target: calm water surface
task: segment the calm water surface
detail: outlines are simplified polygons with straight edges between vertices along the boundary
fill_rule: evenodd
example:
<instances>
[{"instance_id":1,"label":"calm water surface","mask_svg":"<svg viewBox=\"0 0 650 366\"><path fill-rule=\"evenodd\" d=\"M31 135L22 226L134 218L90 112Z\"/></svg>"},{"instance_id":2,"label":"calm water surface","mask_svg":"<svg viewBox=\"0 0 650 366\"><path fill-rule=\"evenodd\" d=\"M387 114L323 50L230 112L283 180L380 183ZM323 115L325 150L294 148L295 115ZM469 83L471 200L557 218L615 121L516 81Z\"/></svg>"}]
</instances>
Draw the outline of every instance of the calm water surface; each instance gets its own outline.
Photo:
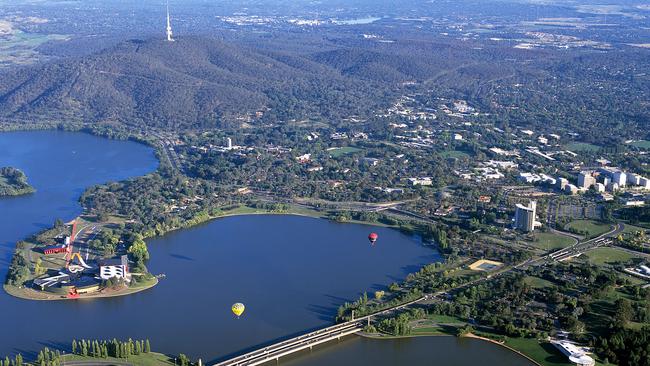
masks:
<instances>
[{"instance_id":1,"label":"calm water surface","mask_svg":"<svg viewBox=\"0 0 650 366\"><path fill-rule=\"evenodd\" d=\"M357 337L350 337L338 343L334 342L309 352L302 353L299 357L295 357L279 362L285 366L312 366L343 365L352 364L356 366L389 366L398 365L421 366L472 366L476 365L487 366L534 366L528 359L499 346L476 339L462 339L442 336L440 337L424 337L390 340L373 340Z\"/></svg>"},{"instance_id":2,"label":"calm water surface","mask_svg":"<svg viewBox=\"0 0 650 366\"><path fill-rule=\"evenodd\" d=\"M5 331L0 333L0 354L22 353L28 354L45 346L67 347L72 338L150 338L155 349L167 353L183 353L211 360L331 323L339 304L356 299L362 291L373 291L404 277L424 264L439 260L437 252L421 245L419 240L389 229L373 228L381 236L375 248L368 245L366 237L371 228L364 225L340 224L305 217L264 215L230 217L148 241L152 258L148 265L151 272L167 274L158 286L145 292L125 297L92 300L45 302L22 300L0 293L0 325ZM16 241L52 224L55 218L70 220L80 213L77 197L90 185L142 175L155 170L157 162L151 149L136 143L103 139L84 134L46 131L0 134L0 166L14 166L24 171L38 192L28 196L0 199L0 275L3 279ZM288 361L309 364L331 364L332 357L342 364L346 359L359 361L359 355L384 353L388 360L398 360L437 347L442 351L462 352L475 349L482 353L481 347L489 348L493 354L505 357L498 347L491 346L448 344L452 338L432 338L422 341L397 341L386 343L352 339L326 353L318 353ZM231 304L239 301L246 303L246 312L239 320L230 313ZM417 346L420 342L427 342L428 346Z\"/></svg>"}]
</instances>

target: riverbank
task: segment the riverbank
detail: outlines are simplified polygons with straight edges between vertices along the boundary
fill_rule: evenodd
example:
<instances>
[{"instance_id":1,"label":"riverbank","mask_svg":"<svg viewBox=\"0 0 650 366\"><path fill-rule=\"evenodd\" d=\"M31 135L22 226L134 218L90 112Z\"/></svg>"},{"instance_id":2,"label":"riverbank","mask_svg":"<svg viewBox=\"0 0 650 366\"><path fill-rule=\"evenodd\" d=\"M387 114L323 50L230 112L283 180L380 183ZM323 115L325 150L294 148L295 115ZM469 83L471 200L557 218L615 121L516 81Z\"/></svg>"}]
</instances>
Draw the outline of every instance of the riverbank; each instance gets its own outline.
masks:
<instances>
[{"instance_id":1,"label":"riverbank","mask_svg":"<svg viewBox=\"0 0 650 366\"><path fill-rule=\"evenodd\" d=\"M8 294L15 297L27 300L48 301L56 301L75 300L86 299L107 298L125 296L145 291L154 287L159 283L158 277L152 277L152 279L141 284L139 283L131 287L131 286L116 290L112 289L105 289L94 293L82 294L77 297L69 297L55 294L44 291L40 291L26 287L18 287L6 284L3 285L4 291Z\"/></svg>"},{"instance_id":2,"label":"riverbank","mask_svg":"<svg viewBox=\"0 0 650 366\"><path fill-rule=\"evenodd\" d=\"M478 339L487 342L503 347L524 357L533 363L539 366L545 366L537 361L536 360L522 352L506 344L506 341L499 341L485 337L473 334L474 333L468 333L462 336L462 337Z\"/></svg>"},{"instance_id":3,"label":"riverbank","mask_svg":"<svg viewBox=\"0 0 650 366\"><path fill-rule=\"evenodd\" d=\"M548 353L537 341L533 339L537 346L544 354L532 354L530 345L528 345L523 349L519 349L508 344L507 341L500 341L486 337L470 333L469 333L462 336L461 337L471 338L494 344L509 350L510 351L518 354L538 366L554 366L567 365L567 362L559 362L547 361L550 359L555 359L556 354ZM413 334L401 336L386 335L379 333L368 333L362 332L356 335L358 336L370 339L379 340L401 339L427 337L458 337L451 334L440 331L441 332L435 332L423 334Z\"/></svg>"}]
</instances>

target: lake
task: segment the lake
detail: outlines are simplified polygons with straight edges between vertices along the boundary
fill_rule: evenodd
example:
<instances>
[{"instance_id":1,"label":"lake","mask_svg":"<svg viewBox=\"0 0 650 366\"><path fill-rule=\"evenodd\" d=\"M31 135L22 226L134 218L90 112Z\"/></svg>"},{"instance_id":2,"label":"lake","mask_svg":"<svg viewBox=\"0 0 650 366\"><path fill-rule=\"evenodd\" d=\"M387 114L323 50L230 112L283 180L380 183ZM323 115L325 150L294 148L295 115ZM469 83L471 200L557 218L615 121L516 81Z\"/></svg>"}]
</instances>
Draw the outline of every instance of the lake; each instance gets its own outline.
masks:
<instances>
[{"instance_id":1,"label":"lake","mask_svg":"<svg viewBox=\"0 0 650 366\"><path fill-rule=\"evenodd\" d=\"M440 260L439 253L422 245L420 240L391 229L352 224L340 224L319 219L295 216L260 215L227 217L148 241L152 259L147 265L152 273L167 275L155 288L133 295L115 298L47 302L23 300L0 293L0 324L5 331L0 332L0 354L22 353L27 356L43 347L68 347L73 338L149 338L155 351L173 354L184 353L207 360L219 359L252 347L332 323L337 307L346 301L354 301L364 291L371 292L403 278L424 264ZM40 131L0 133L0 166L13 166L24 171L37 192L33 195L0 199L0 276L4 278L15 242L51 225L57 217L69 221L81 212L77 197L90 185L142 175L156 170L157 162L152 149L134 142L109 140L80 133ZM348 357L357 346L360 352L378 352L379 343L353 339L334 349L329 357ZM246 311L238 320L229 309L234 302L246 303ZM367 235L372 230L380 235L374 248L368 244ZM440 347L453 350L459 347L442 343ZM500 348L487 344L482 346L500 352ZM413 342L395 342L406 347ZM317 354L313 362L324 362ZM426 342L450 342L430 339Z\"/></svg>"},{"instance_id":2,"label":"lake","mask_svg":"<svg viewBox=\"0 0 650 366\"><path fill-rule=\"evenodd\" d=\"M433 365L446 366L470 366L474 365L493 366L530 366L534 364L524 357L505 348L478 339L460 338L445 336L421 337L398 339L388 339L376 340L353 336L316 348L310 352L304 352L280 362L284 366L321 366L350 364L353 359L356 366L390 366L394 365L427 366Z\"/></svg>"}]
</instances>

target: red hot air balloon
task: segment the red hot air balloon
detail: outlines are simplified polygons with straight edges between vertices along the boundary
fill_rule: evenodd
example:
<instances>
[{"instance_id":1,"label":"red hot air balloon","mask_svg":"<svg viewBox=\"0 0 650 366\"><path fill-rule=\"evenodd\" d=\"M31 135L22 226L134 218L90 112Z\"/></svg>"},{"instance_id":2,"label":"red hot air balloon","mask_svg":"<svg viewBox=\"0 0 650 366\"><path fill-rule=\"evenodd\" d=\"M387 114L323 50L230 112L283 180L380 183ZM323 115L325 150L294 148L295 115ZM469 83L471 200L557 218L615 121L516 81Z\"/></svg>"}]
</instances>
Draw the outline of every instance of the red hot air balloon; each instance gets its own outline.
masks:
<instances>
[{"instance_id":1,"label":"red hot air balloon","mask_svg":"<svg viewBox=\"0 0 650 366\"><path fill-rule=\"evenodd\" d=\"M378 238L378 234L377 234L373 232L369 234L368 238L373 246Z\"/></svg>"}]
</instances>

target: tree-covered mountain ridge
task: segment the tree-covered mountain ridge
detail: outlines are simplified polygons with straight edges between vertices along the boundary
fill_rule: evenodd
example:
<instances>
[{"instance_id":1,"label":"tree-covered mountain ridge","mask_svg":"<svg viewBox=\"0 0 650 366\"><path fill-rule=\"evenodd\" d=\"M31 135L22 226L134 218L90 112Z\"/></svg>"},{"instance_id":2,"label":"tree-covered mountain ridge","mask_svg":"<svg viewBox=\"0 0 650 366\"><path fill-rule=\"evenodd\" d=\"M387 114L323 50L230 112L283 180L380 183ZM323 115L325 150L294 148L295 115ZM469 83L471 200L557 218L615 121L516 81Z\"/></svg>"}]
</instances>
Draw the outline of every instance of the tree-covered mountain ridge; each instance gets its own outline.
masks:
<instances>
[{"instance_id":1,"label":"tree-covered mountain ridge","mask_svg":"<svg viewBox=\"0 0 650 366\"><path fill-rule=\"evenodd\" d=\"M93 123L122 123L137 126L147 125L173 129L208 128L237 121L242 122L263 118L276 121L295 119L312 119L329 120L370 113L384 92L374 81L342 72L334 67L312 60L309 56L253 49L203 37L189 37L170 42L159 40L130 40L88 56L62 59L39 66L21 68L5 74L0 79L0 115L3 119L29 122L34 121L72 120Z\"/></svg>"}]
</instances>

